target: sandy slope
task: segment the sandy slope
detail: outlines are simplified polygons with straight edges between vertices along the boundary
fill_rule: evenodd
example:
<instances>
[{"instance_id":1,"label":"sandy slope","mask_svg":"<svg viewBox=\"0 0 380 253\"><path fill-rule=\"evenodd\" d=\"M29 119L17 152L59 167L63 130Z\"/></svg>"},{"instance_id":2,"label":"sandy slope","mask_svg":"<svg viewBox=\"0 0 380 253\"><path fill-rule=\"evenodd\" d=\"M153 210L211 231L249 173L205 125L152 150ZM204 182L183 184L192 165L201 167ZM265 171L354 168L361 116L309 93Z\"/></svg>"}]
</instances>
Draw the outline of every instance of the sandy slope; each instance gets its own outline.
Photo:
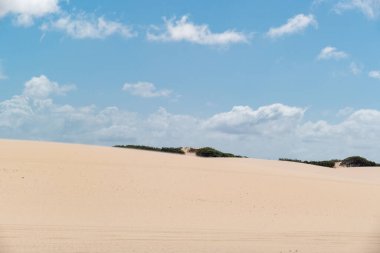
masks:
<instances>
[{"instance_id":1,"label":"sandy slope","mask_svg":"<svg viewBox=\"0 0 380 253\"><path fill-rule=\"evenodd\" d=\"M373 253L380 252L380 169L360 168L333 169L316 167L293 163L247 159L205 159L194 157L133 150L76 145L14 141L0 141L0 253L38 252L42 253L73 252L100 252L104 253L133 252L174 253L189 252L237 252L242 253L269 252L350 252Z\"/></svg>"}]
</instances>

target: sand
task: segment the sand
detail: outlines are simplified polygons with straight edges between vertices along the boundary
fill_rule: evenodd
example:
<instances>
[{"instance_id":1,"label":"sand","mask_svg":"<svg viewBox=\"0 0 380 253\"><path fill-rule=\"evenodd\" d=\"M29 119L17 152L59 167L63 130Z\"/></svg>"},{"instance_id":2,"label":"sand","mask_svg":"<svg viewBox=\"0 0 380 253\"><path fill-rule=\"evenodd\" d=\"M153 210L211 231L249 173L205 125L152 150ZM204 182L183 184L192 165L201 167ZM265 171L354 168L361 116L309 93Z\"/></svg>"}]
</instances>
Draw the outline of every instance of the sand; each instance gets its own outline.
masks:
<instances>
[{"instance_id":1,"label":"sand","mask_svg":"<svg viewBox=\"0 0 380 253\"><path fill-rule=\"evenodd\" d=\"M134 252L171 253L236 252L240 253L319 252L346 252L375 253L380 252L380 168L345 168L333 169L294 163L251 159L235 159L223 158L213 159L145 151L80 145L2 140L0 144L0 253L59 253L64 252L118 253Z\"/></svg>"}]
</instances>

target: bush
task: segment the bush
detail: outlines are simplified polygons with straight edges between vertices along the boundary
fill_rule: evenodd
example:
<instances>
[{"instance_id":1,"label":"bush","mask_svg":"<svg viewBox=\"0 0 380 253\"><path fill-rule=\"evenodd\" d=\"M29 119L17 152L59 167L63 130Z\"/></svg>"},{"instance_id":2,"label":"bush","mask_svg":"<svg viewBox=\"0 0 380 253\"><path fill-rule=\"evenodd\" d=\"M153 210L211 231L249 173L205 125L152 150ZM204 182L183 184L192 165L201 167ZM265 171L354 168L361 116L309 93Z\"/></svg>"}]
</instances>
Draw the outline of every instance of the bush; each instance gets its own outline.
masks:
<instances>
[{"instance_id":1,"label":"bush","mask_svg":"<svg viewBox=\"0 0 380 253\"><path fill-rule=\"evenodd\" d=\"M327 167L333 168L335 167L335 163L340 160L336 160L318 161L305 161L294 159L281 158L278 160L283 161L287 161L292 162L303 163L313 165Z\"/></svg>"},{"instance_id":2,"label":"bush","mask_svg":"<svg viewBox=\"0 0 380 253\"><path fill-rule=\"evenodd\" d=\"M180 154L185 154L181 147L164 147L160 148L148 146L140 145L116 145L113 147L121 148L125 148L138 149L152 151L162 152Z\"/></svg>"},{"instance_id":3,"label":"bush","mask_svg":"<svg viewBox=\"0 0 380 253\"><path fill-rule=\"evenodd\" d=\"M137 149L153 151L160 151L160 148L153 147L149 146L139 145L116 145L113 147L122 148L128 148Z\"/></svg>"},{"instance_id":4,"label":"bush","mask_svg":"<svg viewBox=\"0 0 380 253\"><path fill-rule=\"evenodd\" d=\"M185 153L182 149L181 147L175 148L177 147L162 147L160 151L163 152L172 153L181 154L185 154Z\"/></svg>"},{"instance_id":5,"label":"bush","mask_svg":"<svg viewBox=\"0 0 380 253\"><path fill-rule=\"evenodd\" d=\"M230 157L241 158L241 156L237 156L229 153L225 153L210 147L203 147L205 148L200 148L195 151L196 155L202 157Z\"/></svg>"},{"instance_id":6,"label":"bush","mask_svg":"<svg viewBox=\"0 0 380 253\"><path fill-rule=\"evenodd\" d=\"M343 160L336 160L338 159L323 161L303 161L295 159L280 158L279 160L281 161L285 161L302 163L320 166L329 167L333 168L334 167L336 162L341 162L339 166L350 167L369 167L380 166L380 164L376 164L375 162L371 161L359 156L352 156L354 157L349 157Z\"/></svg>"},{"instance_id":7,"label":"bush","mask_svg":"<svg viewBox=\"0 0 380 253\"><path fill-rule=\"evenodd\" d=\"M367 160L368 159L358 156L352 156L354 157L349 157L345 159L341 162L341 166L350 167L371 167L378 166L375 162Z\"/></svg>"},{"instance_id":8,"label":"bush","mask_svg":"<svg viewBox=\"0 0 380 253\"><path fill-rule=\"evenodd\" d=\"M318 166L328 167L333 168L335 167L335 162L336 164L335 160L330 160L326 161L305 161L305 163Z\"/></svg>"},{"instance_id":9,"label":"bush","mask_svg":"<svg viewBox=\"0 0 380 253\"><path fill-rule=\"evenodd\" d=\"M303 163L303 161L295 159L281 158L279 158L279 161L283 161L294 162Z\"/></svg>"}]
</instances>

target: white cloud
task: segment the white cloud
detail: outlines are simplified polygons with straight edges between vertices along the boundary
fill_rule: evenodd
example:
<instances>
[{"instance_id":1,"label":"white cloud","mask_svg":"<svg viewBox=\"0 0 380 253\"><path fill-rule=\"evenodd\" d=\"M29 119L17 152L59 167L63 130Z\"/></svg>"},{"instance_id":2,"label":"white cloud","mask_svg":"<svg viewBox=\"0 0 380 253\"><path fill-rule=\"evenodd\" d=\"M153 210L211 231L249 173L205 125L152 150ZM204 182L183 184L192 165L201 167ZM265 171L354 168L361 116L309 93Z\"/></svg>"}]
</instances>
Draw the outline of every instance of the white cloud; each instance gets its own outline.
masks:
<instances>
[{"instance_id":1,"label":"white cloud","mask_svg":"<svg viewBox=\"0 0 380 253\"><path fill-rule=\"evenodd\" d=\"M367 156L372 159L378 159L378 154L376 154L377 144L380 140L380 111L367 109L354 111L350 114L341 122L337 124L331 124L325 121L311 122L305 123L298 128L298 136L302 141L304 146L309 148L309 152L318 152L325 157L329 156L332 157L343 158L352 155L360 155Z\"/></svg>"},{"instance_id":2,"label":"white cloud","mask_svg":"<svg viewBox=\"0 0 380 253\"><path fill-rule=\"evenodd\" d=\"M60 17L59 18L48 23L44 23L41 27L41 30L46 31L60 31L65 33L69 36L76 39L103 39L110 36L117 34L125 38L129 38L135 36L135 34L130 26L122 24L123 23L108 20L103 17L96 17L86 14L82 13L74 16L65 14Z\"/></svg>"},{"instance_id":3,"label":"white cloud","mask_svg":"<svg viewBox=\"0 0 380 253\"><path fill-rule=\"evenodd\" d=\"M227 45L235 43L244 43L249 41L248 36L241 32L237 32L233 30L229 30L219 33L215 33L211 32L208 26L204 24L200 25L197 25L189 21L188 16L184 16L177 20L173 19L165 20L165 31L156 33L148 32L147 39L153 41L175 41L173 42L185 41L197 44L206 45Z\"/></svg>"},{"instance_id":4,"label":"white cloud","mask_svg":"<svg viewBox=\"0 0 380 253\"><path fill-rule=\"evenodd\" d=\"M364 15L371 19L374 19L378 17L380 12L380 0L344 0L335 5L334 9L337 13L341 13L348 10L357 10L361 11Z\"/></svg>"},{"instance_id":5,"label":"white cloud","mask_svg":"<svg viewBox=\"0 0 380 253\"><path fill-rule=\"evenodd\" d=\"M136 83L125 83L122 89L124 91L128 92L133 95L145 98L162 97L167 97L171 95L173 91L167 90L158 90L153 83L145 82L138 82Z\"/></svg>"},{"instance_id":6,"label":"white cloud","mask_svg":"<svg viewBox=\"0 0 380 253\"><path fill-rule=\"evenodd\" d=\"M285 35L288 35L302 32L310 26L318 27L317 26L318 24L314 16L310 14L310 15L299 14L287 20L287 23L279 27L273 28L269 28L271 29L267 32L267 36L271 38L276 38L281 37Z\"/></svg>"},{"instance_id":7,"label":"white cloud","mask_svg":"<svg viewBox=\"0 0 380 253\"><path fill-rule=\"evenodd\" d=\"M380 71L378 70L372 70L374 71L370 71L368 74L369 77L380 80Z\"/></svg>"},{"instance_id":8,"label":"white cloud","mask_svg":"<svg viewBox=\"0 0 380 253\"><path fill-rule=\"evenodd\" d=\"M0 127L1 137L21 139L37 139L61 141L104 144L111 144L118 141L127 142L133 141L133 136L137 135L135 126L135 114L119 110L117 107L109 107L99 110L94 106L75 107L70 105L59 105L55 104L51 96L55 94L64 94L73 88L69 86L60 85L54 82L49 81L48 77L43 76L36 77L25 83L24 91L21 95L17 95L7 100L0 102Z\"/></svg>"},{"instance_id":9,"label":"white cloud","mask_svg":"<svg viewBox=\"0 0 380 253\"><path fill-rule=\"evenodd\" d=\"M35 18L40 18L53 13L57 13L59 10L59 0L0 0L0 18L9 15L15 15L15 24L23 26L29 26L33 24Z\"/></svg>"},{"instance_id":10,"label":"white cloud","mask_svg":"<svg viewBox=\"0 0 380 253\"><path fill-rule=\"evenodd\" d=\"M54 81L50 81L46 76L42 75L41 76L32 78L28 81L25 84L23 95L30 98L34 98L43 99L48 97L53 94L62 95L66 94L67 92L72 90L76 87L72 85L60 85Z\"/></svg>"},{"instance_id":11,"label":"white cloud","mask_svg":"<svg viewBox=\"0 0 380 253\"><path fill-rule=\"evenodd\" d=\"M305 109L295 107L291 107L280 104L272 104L274 105L260 107L256 111L247 106L234 106L231 111L218 114L215 115L205 122L204 126L208 129L216 130L217 131L228 134L249 134L272 135L270 134L285 132L297 125L298 122L303 116Z\"/></svg>"},{"instance_id":12,"label":"white cloud","mask_svg":"<svg viewBox=\"0 0 380 253\"><path fill-rule=\"evenodd\" d=\"M362 73L363 69L363 67L354 62L352 62L349 67L350 67L350 70L353 75L360 75Z\"/></svg>"},{"instance_id":13,"label":"white cloud","mask_svg":"<svg viewBox=\"0 0 380 253\"><path fill-rule=\"evenodd\" d=\"M320 60L327 60L331 59L338 60L343 59L348 57L348 55L346 52L337 50L337 48L329 46L328 46L324 48L323 48L319 54L317 58Z\"/></svg>"}]
</instances>

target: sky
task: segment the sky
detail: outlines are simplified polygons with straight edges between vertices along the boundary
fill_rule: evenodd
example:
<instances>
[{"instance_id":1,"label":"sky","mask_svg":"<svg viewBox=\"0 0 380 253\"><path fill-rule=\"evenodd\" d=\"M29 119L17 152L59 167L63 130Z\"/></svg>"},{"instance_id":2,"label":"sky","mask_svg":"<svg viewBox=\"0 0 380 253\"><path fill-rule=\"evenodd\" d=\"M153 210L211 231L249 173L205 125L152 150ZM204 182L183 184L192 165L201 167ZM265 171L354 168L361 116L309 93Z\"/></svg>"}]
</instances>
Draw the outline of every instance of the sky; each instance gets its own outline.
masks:
<instances>
[{"instance_id":1,"label":"sky","mask_svg":"<svg viewBox=\"0 0 380 253\"><path fill-rule=\"evenodd\" d=\"M219 0L195 1L183 0L95 1L59 0L0 0L0 139L21 139L102 145L133 144L160 146L212 146L221 150L251 157L268 159L293 158L313 160L343 158L353 155L360 155L379 162L380 124L380 49L380 0L275 0Z\"/></svg>"}]
</instances>

